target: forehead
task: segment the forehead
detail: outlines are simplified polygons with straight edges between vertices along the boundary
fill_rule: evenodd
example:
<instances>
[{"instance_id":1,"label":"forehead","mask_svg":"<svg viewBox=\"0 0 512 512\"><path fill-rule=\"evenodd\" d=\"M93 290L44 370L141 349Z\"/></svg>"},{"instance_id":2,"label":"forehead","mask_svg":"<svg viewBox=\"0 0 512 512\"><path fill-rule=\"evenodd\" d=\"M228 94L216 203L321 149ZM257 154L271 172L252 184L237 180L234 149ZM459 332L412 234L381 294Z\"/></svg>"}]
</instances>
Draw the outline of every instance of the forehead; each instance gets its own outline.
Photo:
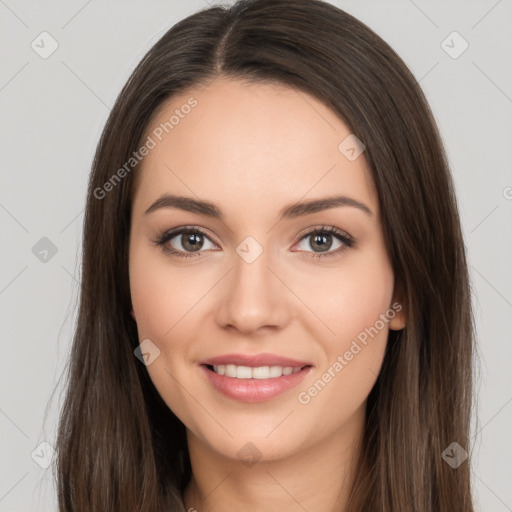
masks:
<instances>
[{"instance_id":1,"label":"forehead","mask_svg":"<svg viewBox=\"0 0 512 512\"><path fill-rule=\"evenodd\" d=\"M164 193L182 193L229 204L232 208L257 213L263 208L273 207L277 210L285 203L328 195L345 194L365 203L374 211L378 210L376 192L363 155L352 161L340 149L340 144L351 136L350 129L335 112L311 95L277 83L249 83L220 77L205 87L193 88L165 102L154 115L146 132L146 137L151 137L155 144L139 166L136 199L145 203Z\"/></svg>"}]
</instances>

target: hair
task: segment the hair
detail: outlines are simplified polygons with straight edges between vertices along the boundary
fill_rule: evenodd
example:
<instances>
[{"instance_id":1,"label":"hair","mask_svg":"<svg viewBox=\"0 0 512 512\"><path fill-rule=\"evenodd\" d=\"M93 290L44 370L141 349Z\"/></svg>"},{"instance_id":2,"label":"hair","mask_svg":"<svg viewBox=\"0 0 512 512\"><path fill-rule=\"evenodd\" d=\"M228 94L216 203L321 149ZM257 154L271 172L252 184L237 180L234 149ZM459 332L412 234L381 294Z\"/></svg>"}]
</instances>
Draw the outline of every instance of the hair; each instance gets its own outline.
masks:
<instances>
[{"instance_id":1,"label":"hair","mask_svg":"<svg viewBox=\"0 0 512 512\"><path fill-rule=\"evenodd\" d=\"M457 203L446 154L432 112L416 79L392 48L363 23L337 7L319 0L240 0L233 5L208 7L178 22L160 38L138 64L116 100L100 138L89 179L84 220L79 311L66 374L66 394L60 413L56 443L57 457L55 473L60 511L184 511L182 494L192 474L184 426L164 402L134 352L139 343L136 321L132 318L128 266L131 209L138 165L99 199L97 192L139 147L153 115L172 97L222 77L257 83L276 83L309 93L331 108L366 146L364 156L377 189L386 248L395 276L395 284L407 314L407 326L400 331L390 331L381 372L367 399L365 427L346 509L351 511L394 512L405 510L428 512L473 511L468 460L455 469L444 461L441 454L454 440L468 451L473 392L474 323L469 277Z\"/></svg>"}]
</instances>

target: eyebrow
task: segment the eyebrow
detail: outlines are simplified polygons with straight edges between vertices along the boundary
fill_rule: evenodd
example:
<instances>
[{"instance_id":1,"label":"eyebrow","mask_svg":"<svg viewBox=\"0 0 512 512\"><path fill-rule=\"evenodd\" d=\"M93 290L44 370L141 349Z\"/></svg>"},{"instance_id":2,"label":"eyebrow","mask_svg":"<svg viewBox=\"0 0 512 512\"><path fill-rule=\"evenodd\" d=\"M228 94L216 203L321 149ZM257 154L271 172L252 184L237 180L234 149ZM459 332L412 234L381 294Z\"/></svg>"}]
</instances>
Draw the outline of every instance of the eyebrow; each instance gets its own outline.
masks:
<instances>
[{"instance_id":1,"label":"eyebrow","mask_svg":"<svg viewBox=\"0 0 512 512\"><path fill-rule=\"evenodd\" d=\"M346 196L334 196L329 197L294 203L283 208L279 213L278 219L281 220L291 219L329 209L346 206L359 209L371 217L374 214L366 204ZM189 197L175 195L169 194L165 194L155 201L144 213L146 215L162 208L174 208L215 218L220 220L224 220L224 216L220 208L215 204L207 201L199 200Z\"/></svg>"}]
</instances>

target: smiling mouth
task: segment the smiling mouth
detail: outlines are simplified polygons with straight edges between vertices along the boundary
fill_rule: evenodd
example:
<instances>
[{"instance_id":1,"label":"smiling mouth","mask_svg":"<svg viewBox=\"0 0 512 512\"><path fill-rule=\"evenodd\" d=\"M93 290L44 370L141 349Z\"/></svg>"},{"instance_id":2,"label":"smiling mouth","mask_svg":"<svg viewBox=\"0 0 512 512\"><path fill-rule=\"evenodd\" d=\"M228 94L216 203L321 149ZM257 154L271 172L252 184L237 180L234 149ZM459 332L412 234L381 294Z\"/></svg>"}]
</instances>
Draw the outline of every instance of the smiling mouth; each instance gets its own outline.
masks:
<instances>
[{"instance_id":1,"label":"smiling mouth","mask_svg":"<svg viewBox=\"0 0 512 512\"><path fill-rule=\"evenodd\" d=\"M252 367L229 364L225 365L208 365L203 365L209 370L219 375L239 379L254 379L258 380L269 379L273 379L294 374L299 372L305 368L311 367L311 365L299 366L300 367L266 366Z\"/></svg>"},{"instance_id":2,"label":"smiling mouth","mask_svg":"<svg viewBox=\"0 0 512 512\"><path fill-rule=\"evenodd\" d=\"M213 365L206 363L201 364L200 367L209 384L217 391L226 397L234 400L249 403L266 402L299 385L313 370L313 365L300 363L297 367L297 361L296 366L250 366L229 364L223 365Z\"/></svg>"}]
</instances>

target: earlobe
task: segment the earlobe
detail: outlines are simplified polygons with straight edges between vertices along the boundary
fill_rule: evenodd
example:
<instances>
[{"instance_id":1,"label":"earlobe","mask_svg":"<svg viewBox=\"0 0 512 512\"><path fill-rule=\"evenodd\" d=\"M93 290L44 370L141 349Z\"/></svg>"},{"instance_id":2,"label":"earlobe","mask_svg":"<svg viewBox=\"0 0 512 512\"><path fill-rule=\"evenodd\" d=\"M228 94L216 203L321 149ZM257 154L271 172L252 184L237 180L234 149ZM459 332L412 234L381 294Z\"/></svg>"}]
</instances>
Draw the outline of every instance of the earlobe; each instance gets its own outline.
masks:
<instances>
[{"instance_id":1,"label":"earlobe","mask_svg":"<svg viewBox=\"0 0 512 512\"><path fill-rule=\"evenodd\" d=\"M134 320L136 320L135 314L134 313L133 308L131 308L130 313Z\"/></svg>"},{"instance_id":2,"label":"earlobe","mask_svg":"<svg viewBox=\"0 0 512 512\"><path fill-rule=\"evenodd\" d=\"M389 328L392 330L399 330L403 329L406 325L406 317L405 312L403 309L398 313L396 313L394 317L390 320L389 324Z\"/></svg>"},{"instance_id":3,"label":"earlobe","mask_svg":"<svg viewBox=\"0 0 512 512\"><path fill-rule=\"evenodd\" d=\"M393 318L390 318L389 325L390 330L399 330L403 329L406 325L407 321L407 316L405 306L401 296L397 296L399 297L392 302L391 308L394 313Z\"/></svg>"}]
</instances>

